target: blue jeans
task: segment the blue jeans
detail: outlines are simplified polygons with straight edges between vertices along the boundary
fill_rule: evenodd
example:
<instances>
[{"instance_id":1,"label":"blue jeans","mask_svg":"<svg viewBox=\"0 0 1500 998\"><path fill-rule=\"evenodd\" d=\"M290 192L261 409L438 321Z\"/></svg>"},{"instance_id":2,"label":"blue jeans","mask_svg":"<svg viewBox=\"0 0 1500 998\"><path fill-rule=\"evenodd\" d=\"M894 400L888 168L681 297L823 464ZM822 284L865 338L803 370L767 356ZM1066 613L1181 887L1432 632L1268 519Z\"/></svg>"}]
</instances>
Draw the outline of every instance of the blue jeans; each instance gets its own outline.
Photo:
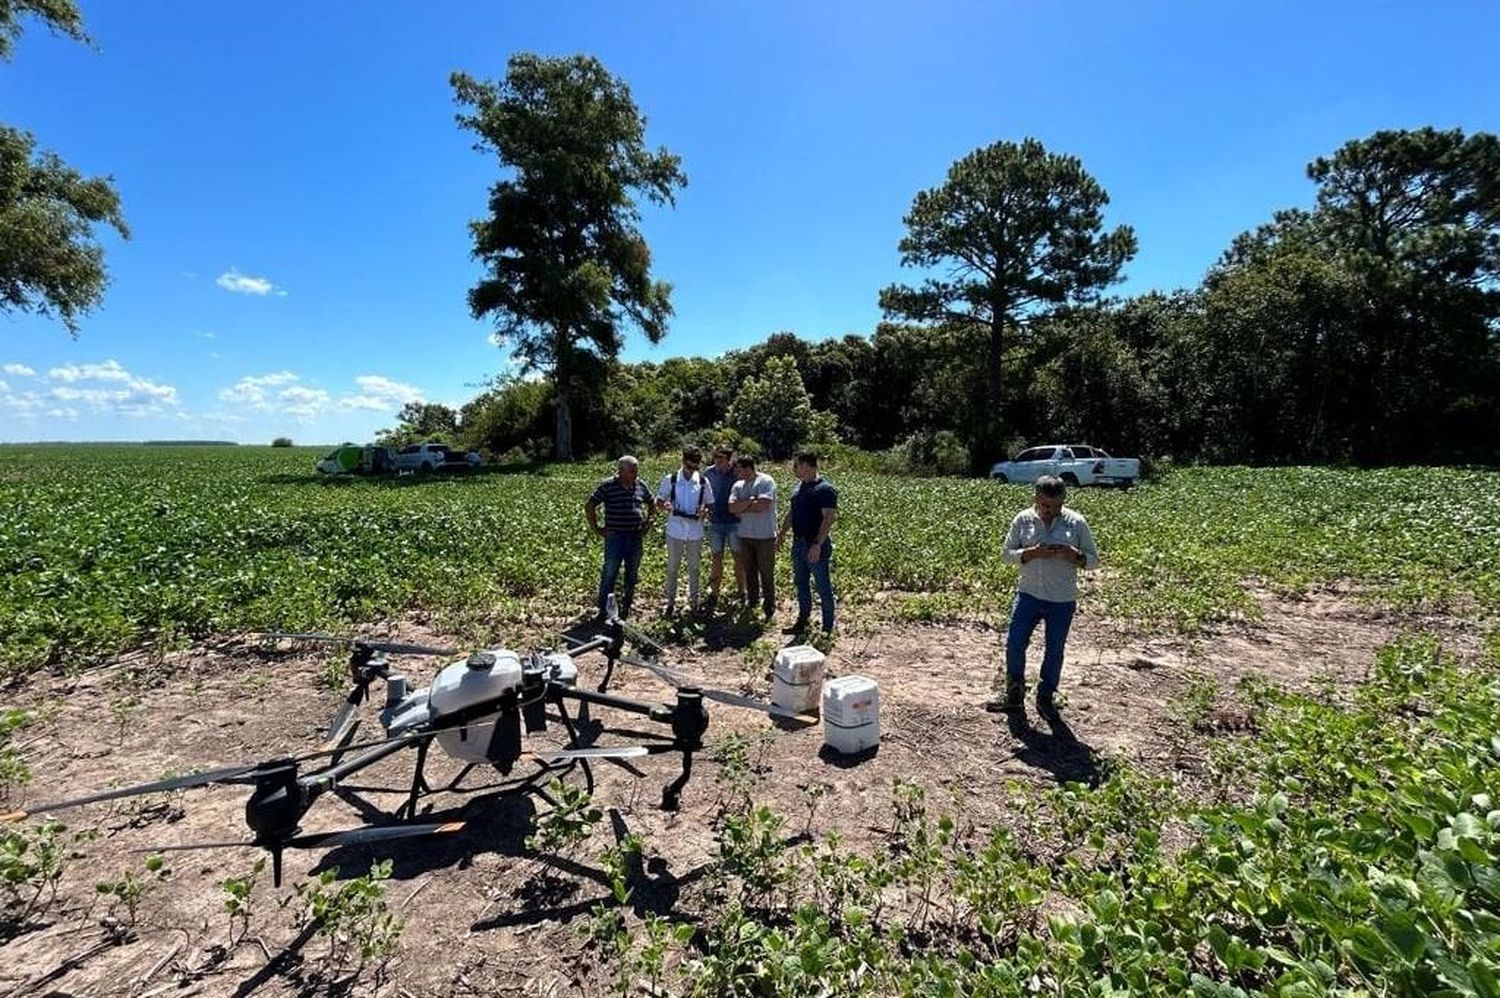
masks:
<instances>
[{"instance_id":1,"label":"blue jeans","mask_svg":"<svg viewBox=\"0 0 1500 998\"><path fill-rule=\"evenodd\" d=\"M809 563L807 557L809 542L802 539L794 539L792 550L792 567L799 608L798 621L805 621L810 618L811 606L810 581L815 578L819 595L823 631L831 631L834 626L834 596L831 578L831 562L833 555L833 544L830 537L820 545L820 556L817 562Z\"/></svg>"},{"instance_id":2,"label":"blue jeans","mask_svg":"<svg viewBox=\"0 0 1500 998\"><path fill-rule=\"evenodd\" d=\"M625 573L623 593L617 594L619 612L623 617L628 615L632 601L643 551L642 535L638 532L619 532L611 531L606 533L604 540L604 561L598 595L598 608L601 613L605 612L607 595L614 589L620 569L623 565Z\"/></svg>"},{"instance_id":3,"label":"blue jeans","mask_svg":"<svg viewBox=\"0 0 1500 998\"><path fill-rule=\"evenodd\" d=\"M1009 625L1006 646L1006 667L1008 680L1018 683L1024 681L1026 649L1039 620L1045 622L1044 651L1038 695L1044 697L1054 696L1058 686L1063 660L1065 643L1076 608L1076 602L1055 602L1042 600L1023 592L1018 594Z\"/></svg>"}]
</instances>

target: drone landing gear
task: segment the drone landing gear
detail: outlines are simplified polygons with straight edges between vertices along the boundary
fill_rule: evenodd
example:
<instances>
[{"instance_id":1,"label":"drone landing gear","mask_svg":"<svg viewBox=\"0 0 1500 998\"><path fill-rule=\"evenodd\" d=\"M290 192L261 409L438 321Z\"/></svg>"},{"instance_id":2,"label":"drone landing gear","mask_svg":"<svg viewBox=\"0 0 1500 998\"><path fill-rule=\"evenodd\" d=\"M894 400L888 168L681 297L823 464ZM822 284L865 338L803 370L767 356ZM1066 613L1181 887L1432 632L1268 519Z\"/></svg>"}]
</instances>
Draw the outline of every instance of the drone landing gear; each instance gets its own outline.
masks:
<instances>
[{"instance_id":1,"label":"drone landing gear","mask_svg":"<svg viewBox=\"0 0 1500 998\"><path fill-rule=\"evenodd\" d=\"M691 775L693 754L692 750L684 750L682 771L679 777L663 788L662 797L662 810L674 812L680 808L680 795Z\"/></svg>"}]
</instances>

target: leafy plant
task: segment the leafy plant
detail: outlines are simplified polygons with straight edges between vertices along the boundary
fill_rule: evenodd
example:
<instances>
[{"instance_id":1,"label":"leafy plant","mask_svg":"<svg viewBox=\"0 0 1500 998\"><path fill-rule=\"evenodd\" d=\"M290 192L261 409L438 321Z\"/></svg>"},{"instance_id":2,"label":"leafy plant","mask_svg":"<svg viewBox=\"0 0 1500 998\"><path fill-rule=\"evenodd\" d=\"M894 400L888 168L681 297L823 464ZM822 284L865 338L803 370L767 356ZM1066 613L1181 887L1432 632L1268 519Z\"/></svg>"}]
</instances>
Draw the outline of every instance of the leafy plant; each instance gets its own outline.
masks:
<instances>
[{"instance_id":1,"label":"leafy plant","mask_svg":"<svg viewBox=\"0 0 1500 998\"><path fill-rule=\"evenodd\" d=\"M224 895L223 906L229 917L229 946L232 950L247 935L254 912L254 889L265 866L264 856L255 861L248 873L238 877L229 877L219 883Z\"/></svg>"},{"instance_id":2,"label":"leafy plant","mask_svg":"<svg viewBox=\"0 0 1500 998\"><path fill-rule=\"evenodd\" d=\"M388 859L373 863L368 873L336 885L338 868L325 869L317 879L298 884L295 891L296 919L299 926L314 925L318 934L328 940L327 960L336 967L343 967L357 956L360 970L372 962L381 969L395 952L403 927L401 920L389 910L384 882L390 878L392 862Z\"/></svg>"},{"instance_id":3,"label":"leafy plant","mask_svg":"<svg viewBox=\"0 0 1500 998\"><path fill-rule=\"evenodd\" d=\"M32 725L36 715L30 711L15 708L0 711L0 797L9 795L11 788L24 785L30 782L31 774L19 751L12 743L13 735Z\"/></svg>"},{"instance_id":4,"label":"leafy plant","mask_svg":"<svg viewBox=\"0 0 1500 998\"><path fill-rule=\"evenodd\" d=\"M0 827L0 887L4 892L4 911L7 922L23 923L32 915L50 905L56 894L57 886L70 854L69 848L60 838L66 827L57 821L48 821L33 827Z\"/></svg>"},{"instance_id":5,"label":"leafy plant","mask_svg":"<svg viewBox=\"0 0 1500 998\"><path fill-rule=\"evenodd\" d=\"M118 880L102 881L96 884L96 894L109 899L110 917L121 905L125 909L126 917L119 927L127 931L136 925L140 906L146 897L157 889L160 883L172 873L160 855L150 855L144 862L145 875L138 875L135 871L127 869Z\"/></svg>"},{"instance_id":6,"label":"leafy plant","mask_svg":"<svg viewBox=\"0 0 1500 998\"><path fill-rule=\"evenodd\" d=\"M526 839L527 848L546 853L565 853L590 835L602 817L602 810L594 806L587 789L572 786L555 778L548 783L547 792L555 803L553 808L536 819L534 831Z\"/></svg>"}]
</instances>

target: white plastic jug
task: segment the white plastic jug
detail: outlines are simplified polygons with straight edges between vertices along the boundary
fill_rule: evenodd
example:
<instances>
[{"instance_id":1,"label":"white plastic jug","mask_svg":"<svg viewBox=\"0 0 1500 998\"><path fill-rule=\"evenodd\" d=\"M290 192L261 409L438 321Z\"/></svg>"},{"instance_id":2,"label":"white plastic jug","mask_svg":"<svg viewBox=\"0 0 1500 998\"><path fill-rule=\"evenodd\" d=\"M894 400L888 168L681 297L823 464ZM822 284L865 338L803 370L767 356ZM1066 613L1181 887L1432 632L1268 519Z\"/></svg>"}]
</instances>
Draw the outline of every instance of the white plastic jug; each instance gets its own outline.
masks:
<instances>
[{"instance_id":1,"label":"white plastic jug","mask_svg":"<svg viewBox=\"0 0 1500 998\"><path fill-rule=\"evenodd\" d=\"M872 679L854 674L830 680L824 684L822 700L825 740L825 744L836 751L845 754L855 754L877 747L880 739L879 720L879 685Z\"/></svg>"},{"instance_id":2,"label":"white plastic jug","mask_svg":"<svg viewBox=\"0 0 1500 998\"><path fill-rule=\"evenodd\" d=\"M773 668L772 702L781 707L801 713L814 714L818 713L825 666L825 656L812 646L799 645L783 648L777 653Z\"/></svg>"}]
</instances>

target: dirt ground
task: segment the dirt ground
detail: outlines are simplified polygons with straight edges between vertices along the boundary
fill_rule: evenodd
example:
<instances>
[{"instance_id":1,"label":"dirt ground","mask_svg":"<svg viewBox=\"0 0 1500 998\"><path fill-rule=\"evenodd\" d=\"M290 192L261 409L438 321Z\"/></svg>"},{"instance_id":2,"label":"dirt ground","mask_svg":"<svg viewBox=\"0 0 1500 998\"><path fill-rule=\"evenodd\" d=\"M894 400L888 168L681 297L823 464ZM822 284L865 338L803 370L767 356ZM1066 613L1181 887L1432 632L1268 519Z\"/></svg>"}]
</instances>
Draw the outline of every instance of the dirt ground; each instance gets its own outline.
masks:
<instances>
[{"instance_id":1,"label":"dirt ground","mask_svg":"<svg viewBox=\"0 0 1500 998\"><path fill-rule=\"evenodd\" d=\"M113 916L93 885L141 867L148 850L163 846L242 839L245 787L217 787L97 805L58 814L72 830L96 829L64 873L57 899L41 916L0 938L0 995L191 995L298 994L325 990L318 968L326 943L298 930L277 902L310 873L336 866L346 875L362 874L376 855L395 861L387 896L406 928L379 992L394 995L483 994L564 995L608 990L577 930L583 916L610 892L596 855L626 831L642 836L644 862L632 902L637 914L691 909L715 847L709 819L719 799L714 763L704 754L675 814L659 809L660 790L678 771L677 755L638 760L643 780L611 764L593 766L607 821L571 856L545 861L524 846L538 803L528 797L492 800L432 797L433 815L467 820L458 835L383 845L288 853L282 890L261 878L248 939L230 953L220 880L247 872L259 853L245 846L167 854L170 873L141 902L135 926L113 935L100 923ZM1438 634L1451 651L1475 653L1484 628L1476 622L1394 615L1346 592L1328 589L1294 599L1252 588L1262 618L1222 626L1195 638L1139 636L1128 623L1091 616L1085 601L1073 628L1064 675L1064 723L1050 726L1030 709L1019 723L981 708L1000 662L1001 635L981 624L923 625L851 621L828 659L829 675L862 674L880 683L882 741L874 755L851 761L822 750L822 728L777 726L762 714L710 704L709 746L729 731L771 734L751 749L765 770L757 793L800 832L808 821L809 786L826 788L810 818L812 835L838 830L848 843L875 843L891 825L891 782L897 777L956 794L977 825L1000 820L1010 780L1037 785L1091 778L1103 759L1120 755L1157 772L1173 769L1174 699L1202 676L1229 692L1246 675L1299 689L1327 677L1342 685L1360 680L1381 646L1410 628ZM135 653L73 678L40 676L6 694L6 705L38 709L45 719L15 736L34 783L8 801L14 807L197 769L266 759L315 747L340 698L324 677L338 665L323 646L228 639L160 657ZM757 646L710 651L673 648L664 660L710 685L764 696L769 692L770 651ZM305 832L354 827L401 798L387 794L328 794L307 815ZM646 671L621 666L611 690L645 700L670 700L667 686ZM361 775L360 781L400 785L410 772L412 753L400 753ZM422 686L442 661L403 657L397 667ZM380 635L441 642L416 619ZM582 657L580 686L595 686L604 660ZM592 718L625 727L651 727L596 707ZM360 737L378 737L378 724L368 709ZM608 727L598 744L631 742ZM431 776L457 768L439 758Z\"/></svg>"}]
</instances>

